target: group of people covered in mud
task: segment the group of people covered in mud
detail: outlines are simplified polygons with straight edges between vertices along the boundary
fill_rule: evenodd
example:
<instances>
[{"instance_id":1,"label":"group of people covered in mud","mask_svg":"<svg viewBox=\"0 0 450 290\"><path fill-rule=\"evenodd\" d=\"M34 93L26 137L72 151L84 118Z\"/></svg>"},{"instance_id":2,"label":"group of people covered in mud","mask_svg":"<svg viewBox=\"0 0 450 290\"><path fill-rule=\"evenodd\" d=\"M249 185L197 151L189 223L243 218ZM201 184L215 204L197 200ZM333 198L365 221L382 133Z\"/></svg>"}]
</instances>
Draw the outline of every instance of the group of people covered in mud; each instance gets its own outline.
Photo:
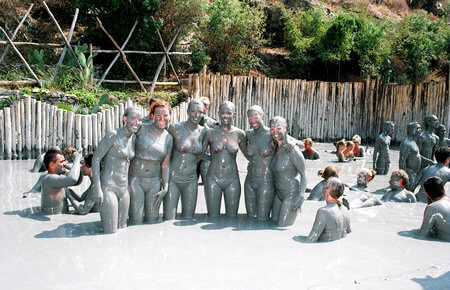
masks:
<instances>
[{"instance_id":1,"label":"group of people covered in mud","mask_svg":"<svg viewBox=\"0 0 450 290\"><path fill-rule=\"evenodd\" d=\"M244 131L232 125L235 112L235 105L228 101L219 105L219 122L208 117L209 99L203 98L190 101L188 108L188 120L177 124L170 124L171 108L165 101L157 100L150 105L148 120L144 121L141 110L134 107L127 108L123 117L124 126L109 132L102 139L93 155L88 155L80 166L81 154L75 151L70 171L65 172L66 160L60 149L52 148L46 153L43 160L48 172L41 178L42 188L41 206L44 213L51 214L60 213L67 209L66 197L81 215L98 208L104 233L112 233L128 225L157 222L161 205L163 205L163 218L167 220L176 219L178 204L181 198L182 218L193 218L196 208L200 173L203 181L208 216L214 218L220 215L222 196L225 202L225 212L228 217L237 217L241 192L241 185L238 172L237 155L239 149L248 161L248 172L244 183L245 203L248 217L264 221L273 220L281 227L293 225L306 195L306 171L305 158L318 159L320 155L312 148L313 142L310 138L304 139L304 151L300 151L299 141L288 135L287 121L279 115L271 119L268 127L264 123L264 113L261 107L254 105L246 112L251 130ZM364 169L357 175L357 184L346 190L344 185L338 178L338 169L330 165L318 173L325 179L312 189L308 199L315 200L326 200L327 205L319 209L311 232L307 239L310 242L340 239L351 231L347 209L378 205L385 201L415 202L415 196L405 188L410 184L417 185L416 176L411 176L410 172L417 162L412 155L416 148L409 143L400 147L400 170L392 173L389 190L384 194L381 200L367 191L367 184L378 174L387 174L389 167L389 145L394 126L392 122L386 122L383 133L377 138L374 155L374 169ZM91 186L79 197L66 187L79 183L81 174L91 178ZM352 150L351 157L364 156L364 148L360 147L361 139L357 134L352 140L350 149L346 143L343 152ZM448 165L450 147L433 150L439 163L445 155L444 165ZM430 177L425 173L435 162L428 157L432 165L423 170L420 180ZM338 158L340 162L341 145L336 145ZM427 141L423 141L424 146L435 145ZM86 200L83 206L74 201ZM450 229L445 233L450 239ZM450 208L446 204L447 216ZM343 161L348 160L343 154ZM430 196L425 186L426 195Z\"/></svg>"}]
</instances>

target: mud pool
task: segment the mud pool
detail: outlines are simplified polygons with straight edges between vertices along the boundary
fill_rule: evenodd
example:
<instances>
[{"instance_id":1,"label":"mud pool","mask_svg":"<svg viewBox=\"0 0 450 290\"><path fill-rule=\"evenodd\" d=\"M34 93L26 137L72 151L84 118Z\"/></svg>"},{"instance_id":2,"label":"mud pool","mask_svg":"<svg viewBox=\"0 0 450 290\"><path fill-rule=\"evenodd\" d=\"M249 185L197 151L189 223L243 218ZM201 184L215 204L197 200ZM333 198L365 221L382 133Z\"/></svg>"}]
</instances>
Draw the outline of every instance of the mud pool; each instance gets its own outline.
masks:
<instances>
[{"instance_id":1,"label":"mud pool","mask_svg":"<svg viewBox=\"0 0 450 290\"><path fill-rule=\"evenodd\" d=\"M196 214L194 220L178 220L128 227L113 235L103 235L99 233L101 226L99 214L94 212L86 216L70 215L43 216L39 214L40 196L22 198L22 193L30 189L39 177L39 173L28 173L34 161L1 161L0 162L0 246L0 289L92 289L97 288L124 289L132 288L175 289L321 289L450 289L450 242L419 239L415 235L421 224L425 204L402 204L386 203L382 206L350 210L352 232L344 239L328 243L308 244L303 242L312 227L316 211L325 202L305 201L294 227L277 228L267 223L246 220L244 196L242 192L238 219L222 217L215 220L207 220L203 189L200 185ZM340 178L346 183L354 183L359 169L372 166L372 157L347 163L337 163L334 155L325 151L334 150L332 145L315 143L321 157L319 161L307 160L308 188L312 188L320 179L315 173L329 164L340 168ZM371 192L386 186L390 175L378 176L368 185ZM239 165L242 189L246 173L246 162L240 154ZM398 169L398 150L391 152L391 171ZM87 187L88 180L81 187Z\"/></svg>"}]
</instances>

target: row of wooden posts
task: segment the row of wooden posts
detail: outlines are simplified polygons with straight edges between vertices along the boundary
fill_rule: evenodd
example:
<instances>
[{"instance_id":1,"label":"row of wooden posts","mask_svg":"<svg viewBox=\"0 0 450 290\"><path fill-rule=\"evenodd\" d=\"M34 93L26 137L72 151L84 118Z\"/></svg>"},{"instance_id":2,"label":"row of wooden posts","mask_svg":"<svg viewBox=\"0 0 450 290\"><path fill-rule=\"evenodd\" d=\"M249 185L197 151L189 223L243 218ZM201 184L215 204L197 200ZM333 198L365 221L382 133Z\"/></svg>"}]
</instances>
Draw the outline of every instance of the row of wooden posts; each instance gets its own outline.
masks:
<instances>
[{"instance_id":1,"label":"row of wooden posts","mask_svg":"<svg viewBox=\"0 0 450 290\"><path fill-rule=\"evenodd\" d=\"M136 106L141 109L143 116L147 116L148 109L134 103L129 99L125 102L95 114L83 115L60 109L55 106L37 100L28 96L18 101L12 106L0 110L0 159L26 159L33 158L55 145L60 147L73 146L77 148L82 148L84 153L92 153L96 148L99 142L106 132L123 126L122 117L125 109L131 106ZM187 119L187 102L183 102L173 109L172 122L178 122Z\"/></svg>"},{"instance_id":2,"label":"row of wooden posts","mask_svg":"<svg viewBox=\"0 0 450 290\"><path fill-rule=\"evenodd\" d=\"M373 142L382 130L384 121L393 121L396 127L392 138L395 143L401 142L406 136L406 127L409 122L416 121L423 126L424 117L429 114L434 114L448 129L450 124L450 104L448 87L445 82L438 82L404 85L392 83L384 84L377 80L368 79L364 82L348 82L344 83L300 80L275 79L257 76L233 76L207 73L204 69L202 73L189 76L188 90L194 98L205 96L211 100L210 116L217 118L219 105L224 101L232 101L236 107L234 125L243 129L249 129L246 111L253 105L260 105L265 113L266 125L273 116L282 116L287 119L289 132L293 136L300 139L310 137L318 141L336 141L341 138L349 138L358 133L365 142Z\"/></svg>"}]
</instances>

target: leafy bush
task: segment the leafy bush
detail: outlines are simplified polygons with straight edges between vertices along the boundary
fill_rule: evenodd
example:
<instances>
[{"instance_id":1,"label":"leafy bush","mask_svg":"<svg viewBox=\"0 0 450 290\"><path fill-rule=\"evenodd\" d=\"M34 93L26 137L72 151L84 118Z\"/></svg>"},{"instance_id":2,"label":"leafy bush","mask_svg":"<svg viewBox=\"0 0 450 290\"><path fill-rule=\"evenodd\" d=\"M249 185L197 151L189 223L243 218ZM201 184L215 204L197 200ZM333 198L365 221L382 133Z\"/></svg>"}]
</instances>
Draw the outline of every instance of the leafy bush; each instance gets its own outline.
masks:
<instances>
[{"instance_id":1,"label":"leafy bush","mask_svg":"<svg viewBox=\"0 0 450 290\"><path fill-rule=\"evenodd\" d=\"M208 16L200 26L198 33L199 45L203 46L207 55L210 57L210 68L214 71L233 74L246 73L258 64L258 59L255 55L255 50L263 45L264 21L265 17L261 7L251 7L243 2L236 0L217 0L212 3L207 10ZM193 56L198 56L205 55L201 51L196 51Z\"/></svg>"},{"instance_id":2,"label":"leafy bush","mask_svg":"<svg viewBox=\"0 0 450 290\"><path fill-rule=\"evenodd\" d=\"M448 62L448 52L450 49L450 31L449 26L445 23L443 19L434 19L429 15L424 12L416 12L404 17L399 26L395 41L396 55L405 63L409 77L415 82L419 82L425 79L425 77L431 73L432 64L441 58Z\"/></svg>"}]
</instances>

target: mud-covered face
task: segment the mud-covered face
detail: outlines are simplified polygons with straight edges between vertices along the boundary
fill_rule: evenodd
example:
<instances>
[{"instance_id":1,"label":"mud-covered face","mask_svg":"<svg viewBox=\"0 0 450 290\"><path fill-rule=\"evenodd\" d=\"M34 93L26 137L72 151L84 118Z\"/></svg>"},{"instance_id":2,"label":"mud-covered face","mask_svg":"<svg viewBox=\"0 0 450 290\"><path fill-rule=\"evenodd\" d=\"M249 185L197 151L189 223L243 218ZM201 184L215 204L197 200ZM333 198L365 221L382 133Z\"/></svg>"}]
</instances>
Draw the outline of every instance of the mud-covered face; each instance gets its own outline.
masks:
<instances>
[{"instance_id":1,"label":"mud-covered face","mask_svg":"<svg viewBox=\"0 0 450 290\"><path fill-rule=\"evenodd\" d=\"M279 141L283 140L287 131L285 126L281 123L276 121L272 121L270 127L270 132L274 140Z\"/></svg>"},{"instance_id":2,"label":"mud-covered face","mask_svg":"<svg viewBox=\"0 0 450 290\"><path fill-rule=\"evenodd\" d=\"M365 173L363 172L359 172L357 176L357 184L362 184L360 185L367 184L367 179L368 179Z\"/></svg>"},{"instance_id":3,"label":"mud-covered face","mask_svg":"<svg viewBox=\"0 0 450 290\"><path fill-rule=\"evenodd\" d=\"M304 143L304 146L306 150L312 150L312 144L311 143L307 141L307 142Z\"/></svg>"},{"instance_id":4,"label":"mud-covered face","mask_svg":"<svg viewBox=\"0 0 450 290\"><path fill-rule=\"evenodd\" d=\"M446 136L446 130L445 126L440 126L442 125L438 126L436 130L436 134L440 137L442 137Z\"/></svg>"},{"instance_id":5,"label":"mud-covered face","mask_svg":"<svg viewBox=\"0 0 450 290\"><path fill-rule=\"evenodd\" d=\"M257 111L251 110L247 113L249 123L251 128L255 130L260 128L263 124L263 115Z\"/></svg>"},{"instance_id":6,"label":"mud-covered face","mask_svg":"<svg viewBox=\"0 0 450 290\"><path fill-rule=\"evenodd\" d=\"M201 105L197 104L193 104L189 107L188 112L189 121L190 121L193 123L198 124L203 116L204 113L203 108Z\"/></svg>"},{"instance_id":7,"label":"mud-covered face","mask_svg":"<svg viewBox=\"0 0 450 290\"><path fill-rule=\"evenodd\" d=\"M92 168L91 168L85 165L87 164L83 163L80 169L82 174L82 175L86 176L90 176L92 171Z\"/></svg>"},{"instance_id":8,"label":"mud-covered face","mask_svg":"<svg viewBox=\"0 0 450 290\"><path fill-rule=\"evenodd\" d=\"M390 179L389 180L389 184L391 189L398 189L402 187L402 185L403 181L401 177L395 175L391 175Z\"/></svg>"},{"instance_id":9,"label":"mud-covered face","mask_svg":"<svg viewBox=\"0 0 450 290\"><path fill-rule=\"evenodd\" d=\"M434 115L430 117L427 123L428 127L434 130L435 129L439 126L439 122L436 116L435 117Z\"/></svg>"},{"instance_id":10,"label":"mud-covered face","mask_svg":"<svg viewBox=\"0 0 450 290\"><path fill-rule=\"evenodd\" d=\"M139 129L142 123L142 114L138 111L137 110L133 110L126 115L128 116L124 116L125 125L129 132L130 131L132 133L136 133Z\"/></svg>"},{"instance_id":11,"label":"mud-covered face","mask_svg":"<svg viewBox=\"0 0 450 290\"><path fill-rule=\"evenodd\" d=\"M419 124L415 124L415 125L412 131L413 136L415 137L419 136L419 135L421 132L422 131L420 126Z\"/></svg>"},{"instance_id":12,"label":"mud-covered face","mask_svg":"<svg viewBox=\"0 0 450 290\"><path fill-rule=\"evenodd\" d=\"M64 155L58 154L57 154L55 158L56 159L54 162L50 162L49 166L53 172L55 174L59 174L57 175L64 174L66 170L65 168L66 164L66 159L65 161Z\"/></svg>"},{"instance_id":13,"label":"mud-covered face","mask_svg":"<svg viewBox=\"0 0 450 290\"><path fill-rule=\"evenodd\" d=\"M385 127L385 128L387 135L392 135L394 131L394 124L392 123L388 123L390 124L386 124Z\"/></svg>"},{"instance_id":14,"label":"mud-covered face","mask_svg":"<svg viewBox=\"0 0 450 290\"><path fill-rule=\"evenodd\" d=\"M157 128L161 129L165 129L169 126L170 116L169 110L165 107L161 107L163 106L155 108L153 115L153 121Z\"/></svg>"},{"instance_id":15,"label":"mud-covered face","mask_svg":"<svg viewBox=\"0 0 450 290\"><path fill-rule=\"evenodd\" d=\"M227 104L223 104L220 108L219 113L219 119L221 124L224 125L231 125L231 124L233 120L233 116L234 112L232 107Z\"/></svg>"}]
</instances>

